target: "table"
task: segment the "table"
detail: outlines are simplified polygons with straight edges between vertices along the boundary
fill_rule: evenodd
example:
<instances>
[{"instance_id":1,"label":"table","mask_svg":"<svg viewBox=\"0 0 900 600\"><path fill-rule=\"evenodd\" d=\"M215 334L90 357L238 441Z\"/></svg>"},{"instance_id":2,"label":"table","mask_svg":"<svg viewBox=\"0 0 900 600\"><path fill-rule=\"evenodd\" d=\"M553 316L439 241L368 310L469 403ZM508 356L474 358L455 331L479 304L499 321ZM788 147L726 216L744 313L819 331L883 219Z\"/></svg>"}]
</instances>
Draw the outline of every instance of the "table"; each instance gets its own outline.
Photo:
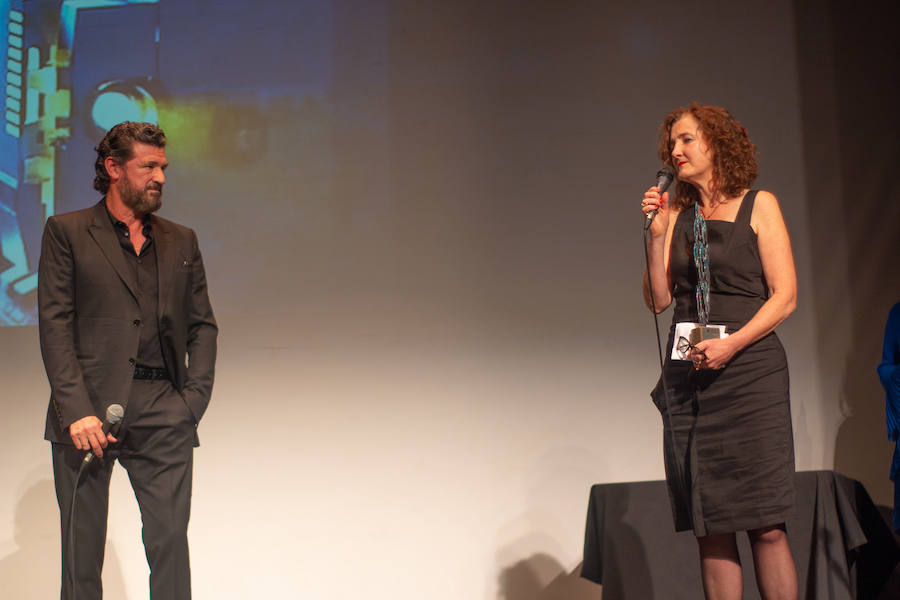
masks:
<instances>
[{"instance_id":1,"label":"table","mask_svg":"<svg viewBox=\"0 0 900 600\"><path fill-rule=\"evenodd\" d=\"M691 532L675 533L665 481L595 484L590 493L581 576L603 586L603 600L664 600L697 599L703 597L695 538ZM796 472L796 504L794 514L786 525L798 573L800 598L820 600L876 599L900 561L900 546L878 509L861 483L831 471ZM749 545L746 535L737 535L744 570L744 600L758 600Z\"/></svg>"}]
</instances>

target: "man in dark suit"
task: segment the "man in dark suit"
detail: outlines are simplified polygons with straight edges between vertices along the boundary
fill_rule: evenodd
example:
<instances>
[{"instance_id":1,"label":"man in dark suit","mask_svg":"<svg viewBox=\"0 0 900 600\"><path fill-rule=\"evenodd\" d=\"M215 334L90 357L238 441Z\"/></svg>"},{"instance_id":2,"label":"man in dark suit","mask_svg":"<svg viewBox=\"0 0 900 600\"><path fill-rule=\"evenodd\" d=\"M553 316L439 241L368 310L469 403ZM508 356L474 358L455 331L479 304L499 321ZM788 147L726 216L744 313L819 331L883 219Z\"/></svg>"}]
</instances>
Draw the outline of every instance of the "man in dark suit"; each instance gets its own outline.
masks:
<instances>
[{"instance_id":1,"label":"man in dark suit","mask_svg":"<svg viewBox=\"0 0 900 600\"><path fill-rule=\"evenodd\" d=\"M94 187L105 196L94 207L49 218L44 229L39 270L38 294L41 350L51 389L45 436L52 444L52 459L63 534L63 569L62 600L100 600L110 477L116 459L126 468L141 510L144 544L150 567L150 589L153 600L185 600L191 598L187 535L190 508L193 447L197 445L196 427L206 409L213 385L217 328L208 297L204 267L194 231L152 214L160 207L167 163L164 132L152 124L124 122L111 129L97 147ZM87 452L96 455L82 475L77 492L74 551L68 532L75 481ZM104 433L101 422L111 404L124 405L124 417L117 432Z\"/></svg>"}]
</instances>

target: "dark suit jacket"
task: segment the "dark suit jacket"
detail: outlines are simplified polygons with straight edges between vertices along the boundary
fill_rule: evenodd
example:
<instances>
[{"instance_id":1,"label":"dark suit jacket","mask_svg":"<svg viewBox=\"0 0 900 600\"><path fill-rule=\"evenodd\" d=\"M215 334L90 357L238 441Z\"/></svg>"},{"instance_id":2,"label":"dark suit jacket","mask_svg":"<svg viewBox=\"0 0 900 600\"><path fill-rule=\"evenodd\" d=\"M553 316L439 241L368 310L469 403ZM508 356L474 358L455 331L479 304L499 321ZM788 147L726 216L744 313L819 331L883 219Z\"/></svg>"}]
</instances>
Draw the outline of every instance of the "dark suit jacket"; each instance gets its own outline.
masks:
<instances>
[{"instance_id":1,"label":"dark suit jacket","mask_svg":"<svg viewBox=\"0 0 900 600\"><path fill-rule=\"evenodd\" d=\"M44 438L54 442L72 443L66 428L76 420L92 415L104 420L107 406L117 403L126 406L130 391L141 327L136 282L129 268L103 201L90 208L49 218L44 229L39 267L38 296L40 344L51 392ZM195 231L154 215L150 216L158 265L158 320L163 357L176 389L181 393L197 423L207 408L213 384L217 328L208 296L204 269Z\"/></svg>"}]
</instances>

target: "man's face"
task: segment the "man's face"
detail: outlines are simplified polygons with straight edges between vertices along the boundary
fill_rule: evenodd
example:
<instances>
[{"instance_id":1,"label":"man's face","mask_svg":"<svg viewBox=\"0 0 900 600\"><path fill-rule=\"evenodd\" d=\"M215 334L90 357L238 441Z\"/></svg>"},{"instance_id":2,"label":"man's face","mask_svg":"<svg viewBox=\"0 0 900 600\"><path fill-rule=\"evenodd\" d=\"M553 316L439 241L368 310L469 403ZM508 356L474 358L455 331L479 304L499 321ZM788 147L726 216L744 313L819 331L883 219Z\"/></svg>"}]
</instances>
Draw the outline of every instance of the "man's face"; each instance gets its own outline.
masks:
<instances>
[{"instance_id":1,"label":"man's face","mask_svg":"<svg viewBox=\"0 0 900 600\"><path fill-rule=\"evenodd\" d=\"M133 157L124 163L122 177L117 181L116 186L123 203L137 214L142 215L154 212L160 208L162 203L162 190L165 179L164 171L168 165L163 148L134 141L132 151Z\"/></svg>"}]
</instances>

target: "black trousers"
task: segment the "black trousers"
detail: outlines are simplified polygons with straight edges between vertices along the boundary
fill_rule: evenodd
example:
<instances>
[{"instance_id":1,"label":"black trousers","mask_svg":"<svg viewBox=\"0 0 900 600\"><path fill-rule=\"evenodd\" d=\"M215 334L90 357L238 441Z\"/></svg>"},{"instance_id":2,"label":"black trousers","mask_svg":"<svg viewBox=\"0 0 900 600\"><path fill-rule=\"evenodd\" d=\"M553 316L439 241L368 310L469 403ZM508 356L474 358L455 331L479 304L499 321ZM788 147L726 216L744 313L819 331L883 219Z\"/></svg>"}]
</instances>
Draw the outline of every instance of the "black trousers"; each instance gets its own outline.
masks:
<instances>
[{"instance_id":1,"label":"black trousers","mask_svg":"<svg viewBox=\"0 0 900 600\"><path fill-rule=\"evenodd\" d=\"M69 541L69 519L75 480L85 454L68 444L52 444L52 456L57 497L60 509L62 538L62 575L61 600L100 600L102 596L101 574L106 538L110 478L116 459L126 469L139 505L143 525L142 536L150 571L150 595L153 600L189 600L191 596L187 530L190 512L193 449L195 437L193 416L179 393L165 380L135 380L118 436L119 443L108 446L102 459L95 458L82 475L76 496L74 554ZM75 594L71 593L74 569Z\"/></svg>"}]
</instances>

